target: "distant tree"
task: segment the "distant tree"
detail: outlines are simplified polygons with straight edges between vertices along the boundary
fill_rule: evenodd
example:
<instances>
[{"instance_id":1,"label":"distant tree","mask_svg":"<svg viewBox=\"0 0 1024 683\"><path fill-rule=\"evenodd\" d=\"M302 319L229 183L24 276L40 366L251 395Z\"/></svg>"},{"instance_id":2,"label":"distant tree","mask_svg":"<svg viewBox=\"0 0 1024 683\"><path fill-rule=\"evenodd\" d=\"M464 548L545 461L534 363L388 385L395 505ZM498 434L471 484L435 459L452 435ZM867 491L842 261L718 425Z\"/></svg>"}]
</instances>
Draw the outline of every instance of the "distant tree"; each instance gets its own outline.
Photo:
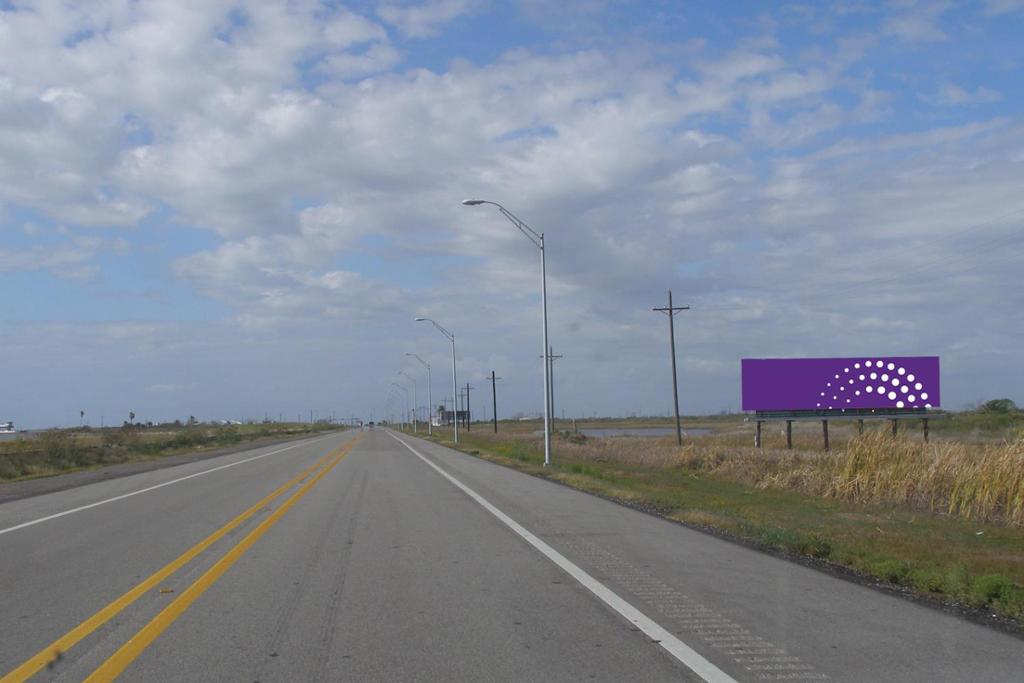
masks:
<instances>
[{"instance_id":1,"label":"distant tree","mask_svg":"<svg viewBox=\"0 0 1024 683\"><path fill-rule=\"evenodd\" d=\"M188 424L189 426L193 426L197 424L198 422L197 418L194 416L190 416L188 420Z\"/></svg>"},{"instance_id":2,"label":"distant tree","mask_svg":"<svg viewBox=\"0 0 1024 683\"><path fill-rule=\"evenodd\" d=\"M1012 399L1004 398L986 401L981 407L981 412L998 413L1005 413L1016 412L1018 409L1015 403Z\"/></svg>"},{"instance_id":3,"label":"distant tree","mask_svg":"<svg viewBox=\"0 0 1024 683\"><path fill-rule=\"evenodd\" d=\"M135 415L134 411L130 411L129 414L129 424L134 423Z\"/></svg>"}]
</instances>

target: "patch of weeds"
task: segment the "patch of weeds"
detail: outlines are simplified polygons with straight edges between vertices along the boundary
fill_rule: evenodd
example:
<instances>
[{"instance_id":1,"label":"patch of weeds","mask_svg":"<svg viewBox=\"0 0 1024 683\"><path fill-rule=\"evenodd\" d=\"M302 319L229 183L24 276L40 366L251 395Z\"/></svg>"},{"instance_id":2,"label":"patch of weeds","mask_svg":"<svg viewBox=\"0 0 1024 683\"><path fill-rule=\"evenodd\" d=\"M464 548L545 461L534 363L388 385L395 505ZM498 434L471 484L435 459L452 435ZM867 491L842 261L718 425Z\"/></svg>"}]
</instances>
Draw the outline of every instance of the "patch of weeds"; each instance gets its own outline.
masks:
<instances>
[{"instance_id":1,"label":"patch of weeds","mask_svg":"<svg viewBox=\"0 0 1024 683\"><path fill-rule=\"evenodd\" d=\"M515 443L508 451L508 456L522 462L528 462L533 460L527 448Z\"/></svg>"},{"instance_id":2,"label":"patch of weeds","mask_svg":"<svg viewBox=\"0 0 1024 683\"><path fill-rule=\"evenodd\" d=\"M23 475L22 469L8 456L0 456L0 480L11 479Z\"/></svg>"},{"instance_id":3,"label":"patch of weeds","mask_svg":"<svg viewBox=\"0 0 1024 683\"><path fill-rule=\"evenodd\" d=\"M768 546L784 550L790 553L824 559L832 556L833 548L831 542L815 534L809 534L794 530L777 527L761 526L753 525L742 521L738 525L741 533Z\"/></svg>"},{"instance_id":4,"label":"patch of weeds","mask_svg":"<svg viewBox=\"0 0 1024 683\"><path fill-rule=\"evenodd\" d=\"M994 601L994 606L1002 613L1014 617L1019 618L1024 615L1024 588L1015 585L1011 585L1000 592L999 596Z\"/></svg>"},{"instance_id":5,"label":"patch of weeds","mask_svg":"<svg viewBox=\"0 0 1024 683\"><path fill-rule=\"evenodd\" d=\"M572 463L568 468L571 473L582 475L598 479L604 479L604 473L600 470L592 466L581 463Z\"/></svg>"},{"instance_id":6,"label":"patch of weeds","mask_svg":"<svg viewBox=\"0 0 1024 683\"><path fill-rule=\"evenodd\" d=\"M970 591L968 597L971 603L978 606L986 605L1012 593L1015 585L1004 576L996 574L989 574L974 577L971 582Z\"/></svg>"},{"instance_id":7,"label":"patch of weeds","mask_svg":"<svg viewBox=\"0 0 1024 683\"><path fill-rule=\"evenodd\" d=\"M954 565L946 570L944 578L945 592L951 595L958 596L962 596L967 594L971 583L970 576L966 569L960 565Z\"/></svg>"},{"instance_id":8,"label":"patch of weeds","mask_svg":"<svg viewBox=\"0 0 1024 683\"><path fill-rule=\"evenodd\" d=\"M893 559L879 559L868 562L865 568L867 573L892 583L903 583L909 572L909 568L906 562Z\"/></svg>"},{"instance_id":9,"label":"patch of weeds","mask_svg":"<svg viewBox=\"0 0 1024 683\"><path fill-rule=\"evenodd\" d=\"M911 570L907 576L908 584L918 591L932 593L947 593L947 573L940 568L930 567L922 567Z\"/></svg>"},{"instance_id":10,"label":"patch of weeds","mask_svg":"<svg viewBox=\"0 0 1024 683\"><path fill-rule=\"evenodd\" d=\"M242 441L242 436L236 429L228 428L220 431L216 437L216 443L223 445L231 445L236 444Z\"/></svg>"}]
</instances>

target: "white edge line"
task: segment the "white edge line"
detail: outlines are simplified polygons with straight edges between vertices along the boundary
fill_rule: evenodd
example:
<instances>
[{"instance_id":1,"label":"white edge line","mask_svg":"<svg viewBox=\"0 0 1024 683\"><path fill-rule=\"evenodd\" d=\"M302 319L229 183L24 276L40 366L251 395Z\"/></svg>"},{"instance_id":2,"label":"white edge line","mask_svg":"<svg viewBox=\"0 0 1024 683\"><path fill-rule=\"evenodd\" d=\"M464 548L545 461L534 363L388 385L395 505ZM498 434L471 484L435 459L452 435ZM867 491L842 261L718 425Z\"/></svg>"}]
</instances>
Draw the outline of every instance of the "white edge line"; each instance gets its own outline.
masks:
<instances>
[{"instance_id":1,"label":"white edge line","mask_svg":"<svg viewBox=\"0 0 1024 683\"><path fill-rule=\"evenodd\" d=\"M519 536L586 588L607 605L637 627L646 635L657 643L682 664L708 683L737 683L734 679L642 612L511 518L474 491L431 461L406 442L389 431L388 433L419 458L497 518Z\"/></svg>"},{"instance_id":2,"label":"white edge line","mask_svg":"<svg viewBox=\"0 0 1024 683\"><path fill-rule=\"evenodd\" d=\"M112 497L43 517L0 530L1 535L96 507L113 502L145 493L187 480L256 460L260 459L328 438L328 435L319 438L292 445L284 448L205 470L135 491Z\"/></svg>"}]
</instances>

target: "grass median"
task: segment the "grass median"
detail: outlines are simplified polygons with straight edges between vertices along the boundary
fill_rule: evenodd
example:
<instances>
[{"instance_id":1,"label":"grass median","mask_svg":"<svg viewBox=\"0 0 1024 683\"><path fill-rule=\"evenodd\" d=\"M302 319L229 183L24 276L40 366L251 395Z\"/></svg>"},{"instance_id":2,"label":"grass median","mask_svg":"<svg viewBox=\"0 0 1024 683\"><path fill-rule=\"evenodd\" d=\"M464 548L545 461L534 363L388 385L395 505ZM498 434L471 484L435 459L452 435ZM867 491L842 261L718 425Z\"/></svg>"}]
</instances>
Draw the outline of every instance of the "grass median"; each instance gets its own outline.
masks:
<instances>
[{"instance_id":1,"label":"grass median","mask_svg":"<svg viewBox=\"0 0 1024 683\"><path fill-rule=\"evenodd\" d=\"M1009 431L1002 441L987 439L975 442L940 438L927 445L912 433L894 440L885 428L870 429L863 436L839 430L831 453L822 453L810 430L797 436L794 450L750 447L750 428L733 421L711 421L713 434L687 439L681 449L672 438L617 437L593 438L562 431L553 439L553 465L544 469L542 439L531 426L507 425L496 435L487 430L460 431L460 449L482 458L627 503L681 522L852 571L865 578L894 585L912 593L1000 621L1019 630L1024 628L1024 437ZM451 447L449 430L435 430L435 439Z\"/></svg>"},{"instance_id":2,"label":"grass median","mask_svg":"<svg viewBox=\"0 0 1024 683\"><path fill-rule=\"evenodd\" d=\"M268 441L318 433L340 428L326 423L257 423L222 425L218 424L133 426L99 429L88 428L51 430L29 437L0 443L0 483L47 476L138 460L152 459L174 455L217 450L243 443Z\"/></svg>"}]
</instances>

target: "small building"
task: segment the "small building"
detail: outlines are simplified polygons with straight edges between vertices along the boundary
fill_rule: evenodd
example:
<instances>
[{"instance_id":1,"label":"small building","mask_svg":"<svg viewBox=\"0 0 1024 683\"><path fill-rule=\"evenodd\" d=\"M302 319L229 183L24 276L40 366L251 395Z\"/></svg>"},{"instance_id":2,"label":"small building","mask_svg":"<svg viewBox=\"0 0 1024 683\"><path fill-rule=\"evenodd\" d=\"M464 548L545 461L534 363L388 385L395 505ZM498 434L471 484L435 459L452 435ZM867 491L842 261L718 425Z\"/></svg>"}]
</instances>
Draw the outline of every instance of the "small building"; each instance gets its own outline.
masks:
<instances>
[{"instance_id":1,"label":"small building","mask_svg":"<svg viewBox=\"0 0 1024 683\"><path fill-rule=\"evenodd\" d=\"M431 422L432 426L452 426L455 419L459 419L459 424L465 425L470 418L469 411L465 410L451 411L446 409L442 411L439 407L436 414L431 417Z\"/></svg>"}]
</instances>

